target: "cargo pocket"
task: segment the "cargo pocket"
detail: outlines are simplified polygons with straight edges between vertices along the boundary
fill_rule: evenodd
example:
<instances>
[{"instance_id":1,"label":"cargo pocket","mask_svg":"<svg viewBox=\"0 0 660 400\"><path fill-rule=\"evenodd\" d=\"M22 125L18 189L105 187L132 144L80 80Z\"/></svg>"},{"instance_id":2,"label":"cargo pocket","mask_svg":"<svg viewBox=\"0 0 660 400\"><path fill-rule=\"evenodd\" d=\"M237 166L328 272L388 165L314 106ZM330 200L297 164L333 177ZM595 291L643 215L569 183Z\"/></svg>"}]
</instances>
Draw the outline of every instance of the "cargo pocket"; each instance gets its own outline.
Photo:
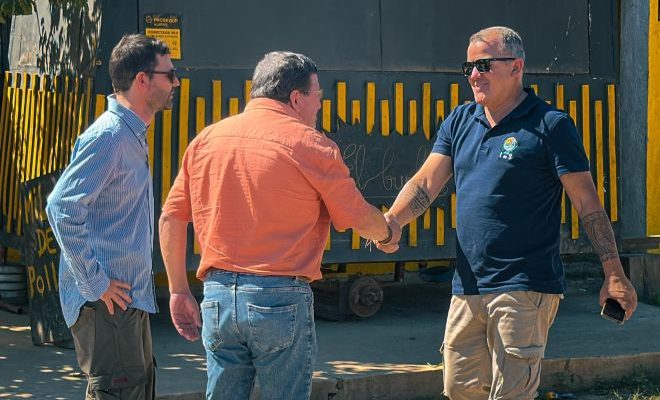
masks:
<instances>
[{"instance_id":1,"label":"cargo pocket","mask_svg":"<svg viewBox=\"0 0 660 400\"><path fill-rule=\"evenodd\" d=\"M248 304L248 317L252 339L255 347L262 352L269 353L275 352L286 348L292 345L295 335L297 304L280 307L264 307Z\"/></svg>"},{"instance_id":2,"label":"cargo pocket","mask_svg":"<svg viewBox=\"0 0 660 400\"><path fill-rule=\"evenodd\" d=\"M496 393L503 395L506 398L523 398L528 393L538 387L540 376L541 361L544 355L545 346L539 346L519 347L511 346L505 346L505 352L504 369L501 373L501 379L498 383ZM518 393L521 397L510 397L513 393Z\"/></svg>"},{"instance_id":3,"label":"cargo pocket","mask_svg":"<svg viewBox=\"0 0 660 400\"><path fill-rule=\"evenodd\" d=\"M85 306L81 307L78 318L75 323L71 328L72 335L79 365L85 374L90 374L92 371L92 357L95 351L96 335L96 311L92 306Z\"/></svg>"},{"instance_id":4,"label":"cargo pocket","mask_svg":"<svg viewBox=\"0 0 660 400\"><path fill-rule=\"evenodd\" d=\"M118 389L127 388L146 385L147 379L144 367L125 367L108 374L103 374L88 376L89 388L93 391L109 392Z\"/></svg>"},{"instance_id":5,"label":"cargo pocket","mask_svg":"<svg viewBox=\"0 0 660 400\"><path fill-rule=\"evenodd\" d=\"M222 343L222 339L220 333L219 321L220 307L218 301L207 301L200 304L203 325L202 323L202 342L206 350L213 352L217 350Z\"/></svg>"}]
</instances>

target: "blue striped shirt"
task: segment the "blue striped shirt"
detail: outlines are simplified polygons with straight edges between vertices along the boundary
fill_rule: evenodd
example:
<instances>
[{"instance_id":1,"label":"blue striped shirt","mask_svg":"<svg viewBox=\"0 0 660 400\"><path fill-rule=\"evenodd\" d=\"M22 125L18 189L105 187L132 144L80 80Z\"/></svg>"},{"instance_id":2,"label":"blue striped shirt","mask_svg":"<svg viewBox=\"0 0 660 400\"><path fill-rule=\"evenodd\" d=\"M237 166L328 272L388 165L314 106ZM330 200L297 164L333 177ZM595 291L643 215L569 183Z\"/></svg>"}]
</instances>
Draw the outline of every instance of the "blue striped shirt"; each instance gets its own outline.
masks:
<instances>
[{"instance_id":1,"label":"blue striped shirt","mask_svg":"<svg viewBox=\"0 0 660 400\"><path fill-rule=\"evenodd\" d=\"M111 94L108 98L108 109L76 141L70 163L61 176L49 197L46 210L52 229L61 249L59 276L60 301L67 325L72 326L77 320L80 309L85 302L98 300L107 289L111 279L129 283L132 288L129 293L132 300L130 307L152 313L156 311L152 266L154 223L152 181L148 163L148 146L146 142L146 125L134 112L124 107Z\"/></svg>"}]
</instances>

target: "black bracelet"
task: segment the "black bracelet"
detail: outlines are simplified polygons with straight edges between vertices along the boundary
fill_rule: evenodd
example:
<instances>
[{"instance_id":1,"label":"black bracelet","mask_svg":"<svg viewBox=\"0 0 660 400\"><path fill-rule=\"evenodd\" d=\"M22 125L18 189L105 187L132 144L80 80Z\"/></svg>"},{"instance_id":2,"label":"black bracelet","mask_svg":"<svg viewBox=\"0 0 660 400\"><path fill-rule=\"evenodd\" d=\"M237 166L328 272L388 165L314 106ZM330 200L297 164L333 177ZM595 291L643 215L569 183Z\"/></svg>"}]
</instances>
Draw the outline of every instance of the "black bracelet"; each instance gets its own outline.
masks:
<instances>
[{"instance_id":1,"label":"black bracelet","mask_svg":"<svg viewBox=\"0 0 660 400\"><path fill-rule=\"evenodd\" d=\"M382 245L386 245L387 244L391 241L393 236L393 232L391 228L388 223L387 227L388 233L388 235L385 239L378 241L378 244Z\"/></svg>"}]
</instances>

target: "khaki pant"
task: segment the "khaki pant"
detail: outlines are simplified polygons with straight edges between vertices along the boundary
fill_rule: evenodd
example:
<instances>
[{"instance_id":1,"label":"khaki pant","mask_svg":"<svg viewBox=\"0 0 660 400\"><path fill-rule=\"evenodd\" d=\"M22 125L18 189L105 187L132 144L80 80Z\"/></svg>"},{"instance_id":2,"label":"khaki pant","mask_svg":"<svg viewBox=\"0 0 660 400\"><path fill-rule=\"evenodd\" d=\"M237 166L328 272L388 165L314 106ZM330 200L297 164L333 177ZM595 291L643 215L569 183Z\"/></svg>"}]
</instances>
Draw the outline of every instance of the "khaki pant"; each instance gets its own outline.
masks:
<instances>
[{"instance_id":1,"label":"khaki pant","mask_svg":"<svg viewBox=\"0 0 660 400\"><path fill-rule=\"evenodd\" d=\"M561 294L546 294L529 291L514 291L514 292L479 295L454 295L451 301L443 344L444 382L445 395L452 400L508 399L529 400L534 398L540 382L540 368L547 340L548 331L555 318Z\"/></svg>"},{"instance_id":2,"label":"khaki pant","mask_svg":"<svg viewBox=\"0 0 660 400\"><path fill-rule=\"evenodd\" d=\"M81 310L79 318L71 329L79 365L88 378L86 400L93 400L119 399L124 400L140 399L153 400L155 392L155 378L149 317L147 312L131 308L124 311L115 305L114 315L110 315L104 301L88 302Z\"/></svg>"}]
</instances>

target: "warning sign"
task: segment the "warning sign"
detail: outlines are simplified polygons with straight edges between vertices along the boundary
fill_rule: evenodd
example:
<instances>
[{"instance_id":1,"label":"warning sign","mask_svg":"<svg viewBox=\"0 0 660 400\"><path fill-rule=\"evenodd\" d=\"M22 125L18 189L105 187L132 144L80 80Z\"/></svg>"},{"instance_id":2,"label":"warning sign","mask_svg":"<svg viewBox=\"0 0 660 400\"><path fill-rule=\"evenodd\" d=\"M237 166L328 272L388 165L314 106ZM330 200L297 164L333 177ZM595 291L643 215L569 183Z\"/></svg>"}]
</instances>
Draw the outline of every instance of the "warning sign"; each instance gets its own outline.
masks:
<instances>
[{"instance_id":1,"label":"warning sign","mask_svg":"<svg viewBox=\"0 0 660 400\"><path fill-rule=\"evenodd\" d=\"M144 16L145 26L145 34L158 39L166 43L170 50L171 59L176 60L181 60L181 19L179 15L167 14L148 14Z\"/></svg>"}]
</instances>

